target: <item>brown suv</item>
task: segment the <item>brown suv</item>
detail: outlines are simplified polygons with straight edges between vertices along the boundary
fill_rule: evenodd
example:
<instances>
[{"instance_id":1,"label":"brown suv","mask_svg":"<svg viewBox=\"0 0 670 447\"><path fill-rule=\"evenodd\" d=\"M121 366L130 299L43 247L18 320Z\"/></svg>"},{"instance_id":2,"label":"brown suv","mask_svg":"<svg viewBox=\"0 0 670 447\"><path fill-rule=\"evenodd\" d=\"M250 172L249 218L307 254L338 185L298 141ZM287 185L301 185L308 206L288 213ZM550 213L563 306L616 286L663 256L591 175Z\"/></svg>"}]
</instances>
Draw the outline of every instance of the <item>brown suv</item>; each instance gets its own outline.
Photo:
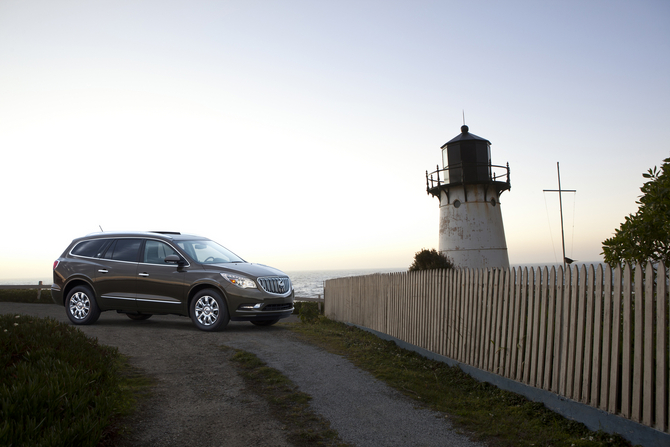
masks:
<instances>
[{"instance_id":1,"label":"brown suv","mask_svg":"<svg viewBox=\"0 0 670 447\"><path fill-rule=\"evenodd\" d=\"M289 277L281 271L264 265L248 263L217 243L204 237L167 232L134 232L130 233L98 233L75 239L53 264L52 297L56 304L64 305L69 319L75 324L94 324L102 311L113 310L125 314L133 320L144 320L155 314L171 314L189 316L198 328L205 331L223 330L229 321L249 321L258 326L271 325L293 313L294 292Z\"/></svg>"}]
</instances>

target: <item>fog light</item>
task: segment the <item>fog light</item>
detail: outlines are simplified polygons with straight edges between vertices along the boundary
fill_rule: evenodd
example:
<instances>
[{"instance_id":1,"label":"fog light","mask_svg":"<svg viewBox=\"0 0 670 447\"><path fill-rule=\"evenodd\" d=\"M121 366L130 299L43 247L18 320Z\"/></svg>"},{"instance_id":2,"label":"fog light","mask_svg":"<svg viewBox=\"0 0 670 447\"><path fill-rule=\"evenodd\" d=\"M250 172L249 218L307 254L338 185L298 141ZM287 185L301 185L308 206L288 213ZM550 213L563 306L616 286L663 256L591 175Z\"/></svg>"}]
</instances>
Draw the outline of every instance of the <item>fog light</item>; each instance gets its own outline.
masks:
<instances>
[{"instance_id":1,"label":"fog light","mask_svg":"<svg viewBox=\"0 0 670 447\"><path fill-rule=\"evenodd\" d=\"M252 304L242 305L241 304L240 309L247 310L261 309L262 305L261 303L257 303L259 304L251 305Z\"/></svg>"}]
</instances>

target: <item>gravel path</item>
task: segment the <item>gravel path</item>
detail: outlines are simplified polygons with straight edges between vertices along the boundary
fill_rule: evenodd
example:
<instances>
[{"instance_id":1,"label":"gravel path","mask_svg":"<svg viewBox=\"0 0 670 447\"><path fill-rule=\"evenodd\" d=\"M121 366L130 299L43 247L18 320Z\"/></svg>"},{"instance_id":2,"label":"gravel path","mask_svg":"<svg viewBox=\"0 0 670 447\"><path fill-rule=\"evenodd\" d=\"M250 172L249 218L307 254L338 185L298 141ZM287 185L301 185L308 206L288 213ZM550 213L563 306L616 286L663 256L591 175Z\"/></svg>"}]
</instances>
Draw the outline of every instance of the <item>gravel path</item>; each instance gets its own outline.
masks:
<instances>
[{"instance_id":1,"label":"gravel path","mask_svg":"<svg viewBox=\"0 0 670 447\"><path fill-rule=\"evenodd\" d=\"M282 431L282 425L271 417L266 403L244 389L244 384L229 360L229 354L217 347L224 345L252 352L270 366L279 370L312 397L312 408L327 419L345 442L360 446L482 446L453 431L442 414L415 407L412 401L354 366L344 358L303 342L281 325L265 328L256 327L248 323L231 322L226 331L212 334L198 331L186 317L155 316L145 321L133 321L122 315L106 312L95 325L80 327L87 335L97 337L101 343L117 347L131 359L131 363L157 379L157 384L152 395L137 414L136 431L126 442L125 446L289 446ZM68 321L63 308L55 305L0 303L0 313L20 313Z\"/></svg>"}]
</instances>

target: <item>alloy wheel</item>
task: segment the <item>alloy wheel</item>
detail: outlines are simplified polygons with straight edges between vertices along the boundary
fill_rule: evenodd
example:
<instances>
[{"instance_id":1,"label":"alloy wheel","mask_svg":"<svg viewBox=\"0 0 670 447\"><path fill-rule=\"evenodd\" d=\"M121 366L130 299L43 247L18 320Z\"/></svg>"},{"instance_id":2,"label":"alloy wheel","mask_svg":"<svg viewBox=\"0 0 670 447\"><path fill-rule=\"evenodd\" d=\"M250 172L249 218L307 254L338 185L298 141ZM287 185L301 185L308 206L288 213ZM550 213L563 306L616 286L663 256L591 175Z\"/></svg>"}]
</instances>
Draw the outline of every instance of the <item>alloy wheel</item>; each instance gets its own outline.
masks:
<instances>
[{"instance_id":1,"label":"alloy wheel","mask_svg":"<svg viewBox=\"0 0 670 447\"><path fill-rule=\"evenodd\" d=\"M209 326L215 323L219 317L219 305L215 298L206 294L198 299L195 305L195 314L198 321L205 326Z\"/></svg>"},{"instance_id":2,"label":"alloy wheel","mask_svg":"<svg viewBox=\"0 0 670 447\"><path fill-rule=\"evenodd\" d=\"M77 292L71 296L70 301L69 307L71 314L74 318L78 320L82 320L86 318L90 312L91 302L88 296L83 292Z\"/></svg>"}]
</instances>

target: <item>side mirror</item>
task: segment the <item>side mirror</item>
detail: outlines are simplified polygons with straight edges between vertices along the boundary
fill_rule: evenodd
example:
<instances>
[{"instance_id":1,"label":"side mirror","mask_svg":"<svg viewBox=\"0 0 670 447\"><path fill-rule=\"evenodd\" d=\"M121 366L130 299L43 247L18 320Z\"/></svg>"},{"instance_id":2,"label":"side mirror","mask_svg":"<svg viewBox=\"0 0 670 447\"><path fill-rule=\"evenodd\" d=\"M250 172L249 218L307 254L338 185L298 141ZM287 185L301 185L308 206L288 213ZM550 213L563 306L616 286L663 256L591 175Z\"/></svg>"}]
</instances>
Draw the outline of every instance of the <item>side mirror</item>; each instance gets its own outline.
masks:
<instances>
[{"instance_id":1,"label":"side mirror","mask_svg":"<svg viewBox=\"0 0 670 447\"><path fill-rule=\"evenodd\" d=\"M177 255L172 254L165 257L164 260L167 263L174 263L179 265L183 265L185 264L183 260Z\"/></svg>"}]
</instances>

